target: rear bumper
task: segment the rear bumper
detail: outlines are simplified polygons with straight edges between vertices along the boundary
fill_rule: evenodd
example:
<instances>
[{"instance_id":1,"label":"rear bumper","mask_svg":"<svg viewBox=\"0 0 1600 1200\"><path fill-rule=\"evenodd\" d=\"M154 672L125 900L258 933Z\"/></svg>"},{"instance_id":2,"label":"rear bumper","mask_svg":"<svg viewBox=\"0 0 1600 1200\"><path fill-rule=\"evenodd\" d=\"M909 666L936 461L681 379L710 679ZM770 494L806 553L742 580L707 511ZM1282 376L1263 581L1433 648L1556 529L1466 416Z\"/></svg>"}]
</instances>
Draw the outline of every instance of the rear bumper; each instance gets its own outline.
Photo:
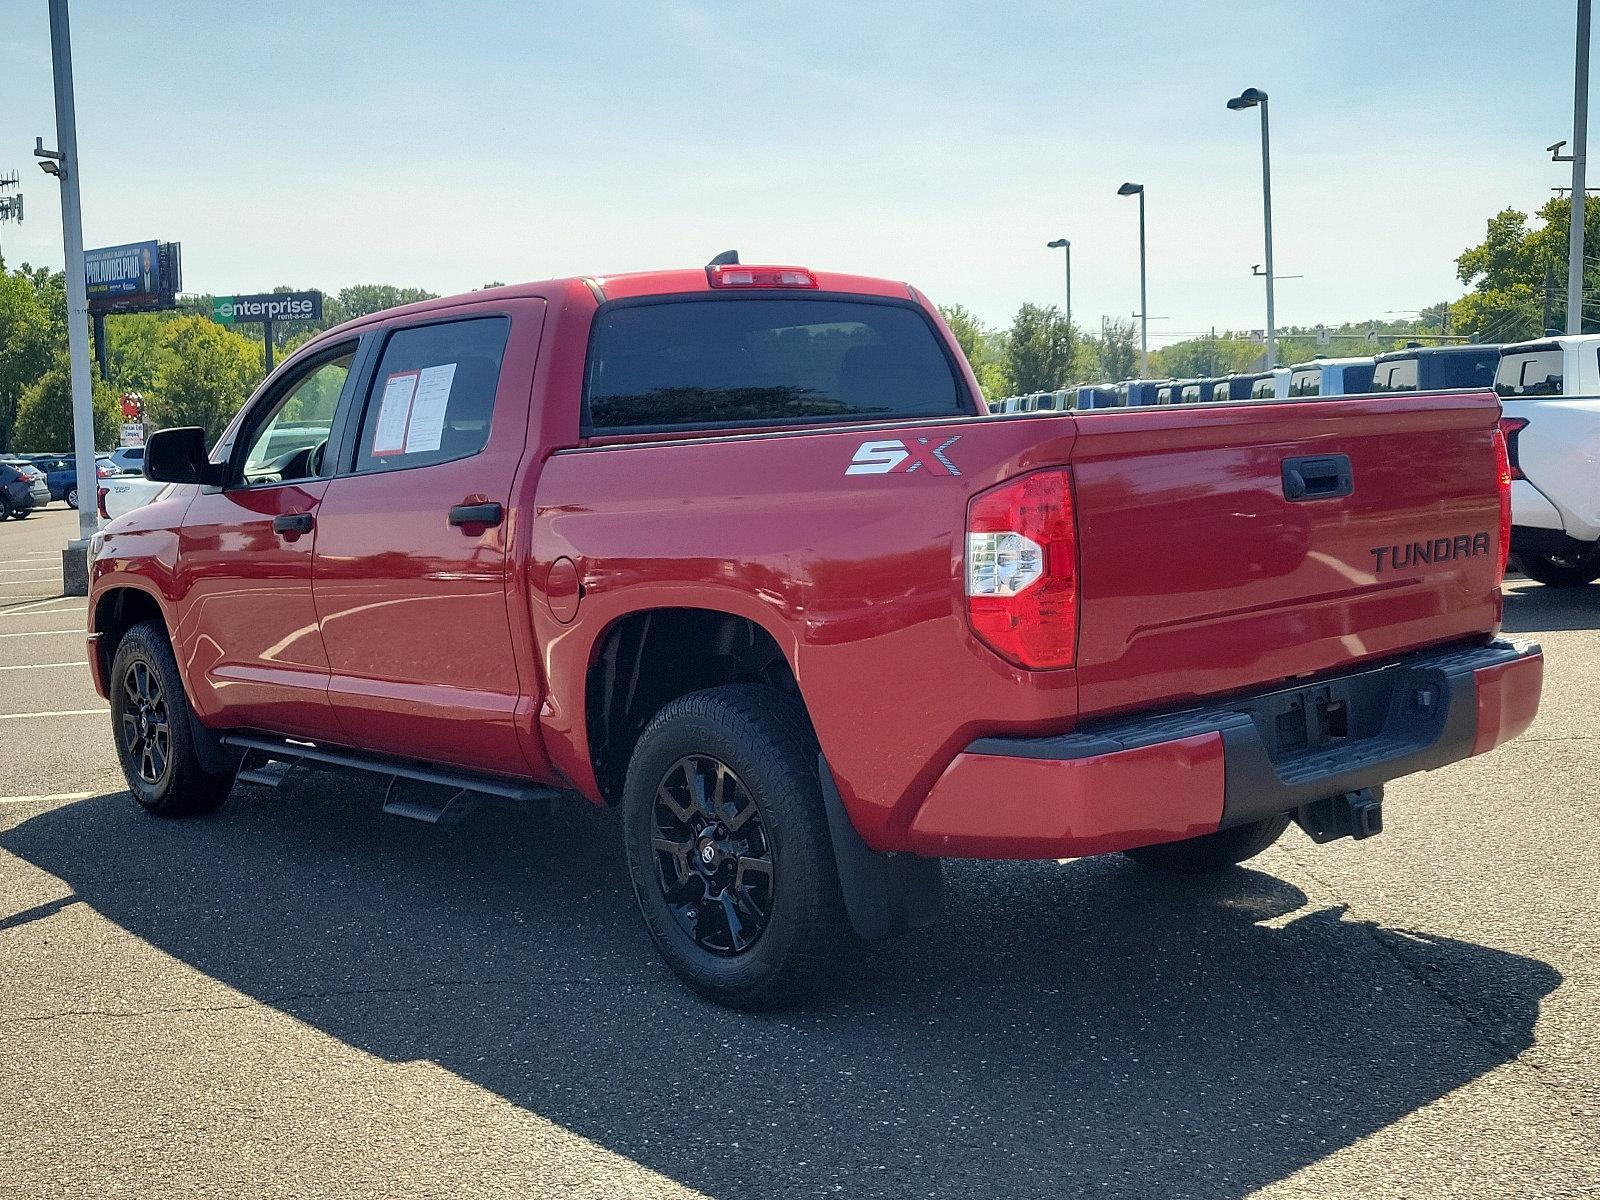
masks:
<instances>
[{"instance_id":1,"label":"rear bumper","mask_svg":"<svg viewBox=\"0 0 1600 1200\"><path fill-rule=\"evenodd\" d=\"M1053 738L982 738L956 757L933 787L911 825L908 849L929 856L1013 859L1079 857L1198 836L1483 753L1521 734L1534 720L1542 687L1543 663L1539 646L1499 640L1472 648L1426 651L1374 668L1182 711L1105 722Z\"/></svg>"}]
</instances>

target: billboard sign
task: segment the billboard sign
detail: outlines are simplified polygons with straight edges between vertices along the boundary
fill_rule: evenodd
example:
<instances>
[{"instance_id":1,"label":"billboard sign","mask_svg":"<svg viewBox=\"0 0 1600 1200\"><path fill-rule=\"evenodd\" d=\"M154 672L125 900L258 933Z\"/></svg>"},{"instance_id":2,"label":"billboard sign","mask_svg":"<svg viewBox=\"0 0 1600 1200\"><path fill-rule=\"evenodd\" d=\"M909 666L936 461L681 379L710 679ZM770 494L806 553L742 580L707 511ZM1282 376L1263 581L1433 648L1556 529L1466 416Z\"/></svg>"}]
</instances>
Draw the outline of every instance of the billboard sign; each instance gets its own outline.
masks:
<instances>
[{"instance_id":1,"label":"billboard sign","mask_svg":"<svg viewBox=\"0 0 1600 1200\"><path fill-rule=\"evenodd\" d=\"M84 256L88 299L130 304L157 303L162 295L159 244L154 240L86 251Z\"/></svg>"},{"instance_id":2,"label":"billboard sign","mask_svg":"<svg viewBox=\"0 0 1600 1200\"><path fill-rule=\"evenodd\" d=\"M146 241L88 250L84 253L88 306L91 313L151 311L176 307L176 294L181 288L181 249L178 243Z\"/></svg>"},{"instance_id":3,"label":"billboard sign","mask_svg":"<svg viewBox=\"0 0 1600 1200\"><path fill-rule=\"evenodd\" d=\"M228 326L243 322L264 322L290 320L320 321L323 315L322 293L315 291L213 297L213 318L217 323Z\"/></svg>"}]
</instances>

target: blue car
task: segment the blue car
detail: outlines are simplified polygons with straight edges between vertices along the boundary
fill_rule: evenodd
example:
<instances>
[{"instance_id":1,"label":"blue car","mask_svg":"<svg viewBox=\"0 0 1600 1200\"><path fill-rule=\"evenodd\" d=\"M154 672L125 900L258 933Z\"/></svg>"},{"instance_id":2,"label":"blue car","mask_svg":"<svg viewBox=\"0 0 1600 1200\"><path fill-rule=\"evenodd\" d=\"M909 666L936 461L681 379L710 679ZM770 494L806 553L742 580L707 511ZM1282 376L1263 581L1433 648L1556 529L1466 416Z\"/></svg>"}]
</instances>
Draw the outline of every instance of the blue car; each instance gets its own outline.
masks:
<instances>
[{"instance_id":1,"label":"blue car","mask_svg":"<svg viewBox=\"0 0 1600 1200\"><path fill-rule=\"evenodd\" d=\"M77 508L77 490L75 465L71 456L57 455L31 455L32 464L45 473L51 501L64 500L70 507Z\"/></svg>"}]
</instances>

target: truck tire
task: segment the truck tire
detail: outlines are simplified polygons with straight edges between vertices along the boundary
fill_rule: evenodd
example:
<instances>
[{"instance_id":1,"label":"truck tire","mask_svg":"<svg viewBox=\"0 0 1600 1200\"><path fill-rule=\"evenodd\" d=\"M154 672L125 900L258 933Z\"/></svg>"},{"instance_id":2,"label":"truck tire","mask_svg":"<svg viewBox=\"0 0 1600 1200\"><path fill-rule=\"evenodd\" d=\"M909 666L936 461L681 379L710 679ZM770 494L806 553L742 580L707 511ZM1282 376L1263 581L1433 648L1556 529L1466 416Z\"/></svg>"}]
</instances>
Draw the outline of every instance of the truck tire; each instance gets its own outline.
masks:
<instances>
[{"instance_id":1,"label":"truck tire","mask_svg":"<svg viewBox=\"0 0 1600 1200\"><path fill-rule=\"evenodd\" d=\"M1124 851L1126 856L1146 867L1184 874L1199 874L1219 871L1253 858L1275 843L1289 824L1289 814L1283 814L1185 840L1148 846Z\"/></svg>"},{"instance_id":2,"label":"truck tire","mask_svg":"<svg viewBox=\"0 0 1600 1200\"><path fill-rule=\"evenodd\" d=\"M1572 587L1586 585L1600 577L1600 548L1592 548L1579 553L1562 553L1519 551L1512 556L1512 564L1529 577L1547 586L1560 587Z\"/></svg>"},{"instance_id":3,"label":"truck tire","mask_svg":"<svg viewBox=\"0 0 1600 1200\"><path fill-rule=\"evenodd\" d=\"M669 702L645 727L629 763L622 804L627 863L636 900L657 950L687 986L714 1002L747 1011L790 1005L814 990L828 973L848 935L809 724L796 702L772 687L739 684L692 693Z\"/></svg>"},{"instance_id":4,"label":"truck tire","mask_svg":"<svg viewBox=\"0 0 1600 1200\"><path fill-rule=\"evenodd\" d=\"M218 774L206 771L196 755L191 734L191 716L179 669L163 626L151 620L131 627L117 645L109 678L114 736L120 761L132 795L147 812L168 818L212 811L225 800L234 782L233 772Z\"/></svg>"}]
</instances>

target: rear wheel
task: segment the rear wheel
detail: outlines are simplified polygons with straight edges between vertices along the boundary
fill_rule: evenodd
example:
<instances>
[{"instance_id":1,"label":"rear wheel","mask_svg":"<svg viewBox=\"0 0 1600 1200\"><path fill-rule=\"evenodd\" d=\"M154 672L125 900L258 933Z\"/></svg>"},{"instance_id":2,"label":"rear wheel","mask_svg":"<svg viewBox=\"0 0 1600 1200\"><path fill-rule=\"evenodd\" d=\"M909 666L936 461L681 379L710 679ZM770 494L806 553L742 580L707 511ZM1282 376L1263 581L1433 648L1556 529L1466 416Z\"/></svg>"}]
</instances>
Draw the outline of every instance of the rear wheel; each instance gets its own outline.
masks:
<instances>
[{"instance_id":1,"label":"rear wheel","mask_svg":"<svg viewBox=\"0 0 1600 1200\"><path fill-rule=\"evenodd\" d=\"M217 774L206 771L195 753L191 734L190 713L179 670L165 632L158 622L144 622L129 629L117 646L110 674L112 720L120 761L133 796L148 812L163 816L181 816L213 810L223 802L233 784L233 773Z\"/></svg>"},{"instance_id":2,"label":"rear wheel","mask_svg":"<svg viewBox=\"0 0 1600 1200\"><path fill-rule=\"evenodd\" d=\"M32 512L31 508L16 506L10 514L13 519L20 520L26 519Z\"/></svg>"},{"instance_id":3,"label":"rear wheel","mask_svg":"<svg viewBox=\"0 0 1600 1200\"><path fill-rule=\"evenodd\" d=\"M3 492L0 492L0 522L12 516L13 512L13 504Z\"/></svg>"},{"instance_id":4,"label":"rear wheel","mask_svg":"<svg viewBox=\"0 0 1600 1200\"><path fill-rule=\"evenodd\" d=\"M1255 857L1276 842L1288 825L1290 816L1283 814L1181 841L1148 846L1125 851L1126 856L1147 867L1185 874L1197 874L1219 871Z\"/></svg>"},{"instance_id":5,"label":"rear wheel","mask_svg":"<svg viewBox=\"0 0 1600 1200\"><path fill-rule=\"evenodd\" d=\"M74 509L78 509L78 489L76 483L68 488L63 499L70 508Z\"/></svg>"},{"instance_id":6,"label":"rear wheel","mask_svg":"<svg viewBox=\"0 0 1600 1200\"><path fill-rule=\"evenodd\" d=\"M1583 546L1570 551L1550 552L1517 551L1513 556L1513 564L1529 577L1548 586L1569 587L1586 585L1600 577L1600 547Z\"/></svg>"},{"instance_id":7,"label":"rear wheel","mask_svg":"<svg viewBox=\"0 0 1600 1200\"><path fill-rule=\"evenodd\" d=\"M627 857L634 894L658 952L689 987L720 1004L750 1010L778 1007L803 998L823 980L847 934L809 725L796 704L775 688L734 684L691 694L667 704L642 733L629 766L622 804Z\"/></svg>"}]
</instances>

